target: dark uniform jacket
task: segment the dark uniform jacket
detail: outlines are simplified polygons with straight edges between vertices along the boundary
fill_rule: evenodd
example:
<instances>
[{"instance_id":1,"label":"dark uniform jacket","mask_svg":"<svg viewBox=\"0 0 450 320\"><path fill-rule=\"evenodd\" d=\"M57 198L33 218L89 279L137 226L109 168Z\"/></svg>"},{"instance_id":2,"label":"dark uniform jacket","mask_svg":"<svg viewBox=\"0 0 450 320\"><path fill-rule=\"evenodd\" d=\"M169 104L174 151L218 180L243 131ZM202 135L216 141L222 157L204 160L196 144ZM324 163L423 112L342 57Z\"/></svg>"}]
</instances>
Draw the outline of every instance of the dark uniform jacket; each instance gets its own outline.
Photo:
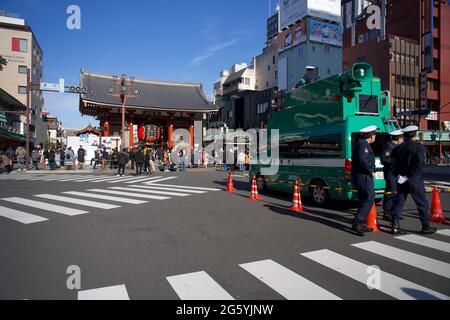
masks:
<instances>
[{"instance_id":1,"label":"dark uniform jacket","mask_svg":"<svg viewBox=\"0 0 450 320\"><path fill-rule=\"evenodd\" d=\"M394 175L400 175L405 176L409 178L420 177L422 176L422 171L424 163L425 149L423 145L412 140L408 140L393 150L392 157L395 163L394 168Z\"/></svg>"},{"instance_id":2,"label":"dark uniform jacket","mask_svg":"<svg viewBox=\"0 0 450 320\"><path fill-rule=\"evenodd\" d=\"M382 152L381 159L381 163L382 163L384 167L383 169L384 173L388 173L392 171L392 163L391 159L393 150L398 146L392 141L390 141L384 145Z\"/></svg>"},{"instance_id":3,"label":"dark uniform jacket","mask_svg":"<svg viewBox=\"0 0 450 320\"><path fill-rule=\"evenodd\" d=\"M367 140L361 139L355 146L352 153L352 176L359 174L372 175L372 173L376 171L375 163L375 159L373 151L370 145Z\"/></svg>"}]
</instances>

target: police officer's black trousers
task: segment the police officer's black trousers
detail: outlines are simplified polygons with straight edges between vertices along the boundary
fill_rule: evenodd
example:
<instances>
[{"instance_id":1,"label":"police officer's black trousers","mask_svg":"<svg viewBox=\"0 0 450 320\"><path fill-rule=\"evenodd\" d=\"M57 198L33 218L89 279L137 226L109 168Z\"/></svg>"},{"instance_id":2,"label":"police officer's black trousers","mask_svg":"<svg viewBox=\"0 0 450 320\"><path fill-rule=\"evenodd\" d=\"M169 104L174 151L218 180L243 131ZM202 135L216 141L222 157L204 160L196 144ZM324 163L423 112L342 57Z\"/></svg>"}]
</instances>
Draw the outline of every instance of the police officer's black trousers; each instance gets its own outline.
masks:
<instances>
[{"instance_id":1,"label":"police officer's black trousers","mask_svg":"<svg viewBox=\"0 0 450 320\"><path fill-rule=\"evenodd\" d=\"M417 177L409 179L403 184L397 184L397 195L395 199L392 211L392 215L393 219L398 219L402 214L404 207L405 202L407 198L408 194L410 194L414 201L417 207L422 224L428 225L429 221L429 208L427 200L425 194L425 189L422 177Z\"/></svg>"},{"instance_id":2,"label":"police officer's black trousers","mask_svg":"<svg viewBox=\"0 0 450 320\"><path fill-rule=\"evenodd\" d=\"M384 212L389 214L392 210L393 205L396 197L397 187L396 179L395 177L390 171L388 172L384 171L384 176L386 184L385 193L383 201L383 208Z\"/></svg>"},{"instance_id":3,"label":"police officer's black trousers","mask_svg":"<svg viewBox=\"0 0 450 320\"><path fill-rule=\"evenodd\" d=\"M358 211L356 216L357 220L361 223L366 223L368 215L374 203L375 196L374 185L373 177L368 175L362 174L358 174L353 177L353 183L355 187L359 191L357 192L359 202Z\"/></svg>"}]
</instances>

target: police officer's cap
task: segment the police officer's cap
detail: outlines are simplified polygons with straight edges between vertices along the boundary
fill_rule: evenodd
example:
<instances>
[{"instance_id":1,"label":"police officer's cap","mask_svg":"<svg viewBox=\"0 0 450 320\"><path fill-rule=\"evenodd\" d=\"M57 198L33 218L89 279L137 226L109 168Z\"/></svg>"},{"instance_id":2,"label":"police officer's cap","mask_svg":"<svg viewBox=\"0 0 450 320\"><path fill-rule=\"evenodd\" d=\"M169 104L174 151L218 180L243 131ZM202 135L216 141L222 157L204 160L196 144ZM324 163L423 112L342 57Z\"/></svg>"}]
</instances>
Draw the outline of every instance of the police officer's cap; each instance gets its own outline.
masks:
<instances>
[{"instance_id":1,"label":"police officer's cap","mask_svg":"<svg viewBox=\"0 0 450 320\"><path fill-rule=\"evenodd\" d=\"M403 129L402 130L403 133L413 133L417 131L418 131L419 127L414 125L410 125L412 126L409 126Z\"/></svg>"},{"instance_id":2,"label":"police officer's cap","mask_svg":"<svg viewBox=\"0 0 450 320\"><path fill-rule=\"evenodd\" d=\"M391 136L399 136L403 135L403 131L401 130L396 130L389 133Z\"/></svg>"},{"instance_id":3,"label":"police officer's cap","mask_svg":"<svg viewBox=\"0 0 450 320\"><path fill-rule=\"evenodd\" d=\"M380 130L377 126L369 126L360 130L360 133L367 134L371 133L375 133L375 131Z\"/></svg>"},{"instance_id":4,"label":"police officer's cap","mask_svg":"<svg viewBox=\"0 0 450 320\"><path fill-rule=\"evenodd\" d=\"M314 70L317 68L313 66L306 66L306 69L309 70Z\"/></svg>"}]
</instances>

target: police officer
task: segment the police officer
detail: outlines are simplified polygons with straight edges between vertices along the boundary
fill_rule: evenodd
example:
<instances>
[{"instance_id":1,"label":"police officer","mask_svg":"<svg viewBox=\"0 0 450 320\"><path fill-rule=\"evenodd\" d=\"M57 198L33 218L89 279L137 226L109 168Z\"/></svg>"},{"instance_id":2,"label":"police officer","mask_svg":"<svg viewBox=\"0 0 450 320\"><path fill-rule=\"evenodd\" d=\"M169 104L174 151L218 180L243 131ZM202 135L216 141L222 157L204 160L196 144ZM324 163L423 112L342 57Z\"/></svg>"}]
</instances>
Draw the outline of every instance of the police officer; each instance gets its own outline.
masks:
<instances>
[{"instance_id":1,"label":"police officer","mask_svg":"<svg viewBox=\"0 0 450 320\"><path fill-rule=\"evenodd\" d=\"M397 189L397 185L395 176L392 171L392 167L391 158L392 152L399 144L403 143L403 132L400 130L396 130L391 132L390 133L390 139L384 146L382 152L381 158L381 162L384 166L383 171L386 184L385 193L383 201L383 219L387 221L392 221L391 213L393 202L395 198Z\"/></svg>"},{"instance_id":2,"label":"police officer","mask_svg":"<svg viewBox=\"0 0 450 320\"><path fill-rule=\"evenodd\" d=\"M360 130L361 138L355 146L352 152L352 181L358 192L359 207L351 228L360 236L364 236L364 231L368 231L365 226L366 224L368 215L374 203L375 197L374 183L373 179L375 175L376 170L374 153L370 145L376 140L376 130L380 130L375 126L370 126Z\"/></svg>"},{"instance_id":3,"label":"police officer","mask_svg":"<svg viewBox=\"0 0 450 320\"><path fill-rule=\"evenodd\" d=\"M415 141L418 128L417 126L408 126L402 130L404 134L405 142L393 150L392 157L394 161L394 173L397 177L397 194L392 211L392 234L404 234L405 232L400 230L399 219L402 213L407 195L411 195L417 207L422 225L422 234L432 234L436 232L436 228L430 227L428 210L429 208L425 195L425 188L422 173L425 153L425 149L423 145Z\"/></svg>"}]
</instances>

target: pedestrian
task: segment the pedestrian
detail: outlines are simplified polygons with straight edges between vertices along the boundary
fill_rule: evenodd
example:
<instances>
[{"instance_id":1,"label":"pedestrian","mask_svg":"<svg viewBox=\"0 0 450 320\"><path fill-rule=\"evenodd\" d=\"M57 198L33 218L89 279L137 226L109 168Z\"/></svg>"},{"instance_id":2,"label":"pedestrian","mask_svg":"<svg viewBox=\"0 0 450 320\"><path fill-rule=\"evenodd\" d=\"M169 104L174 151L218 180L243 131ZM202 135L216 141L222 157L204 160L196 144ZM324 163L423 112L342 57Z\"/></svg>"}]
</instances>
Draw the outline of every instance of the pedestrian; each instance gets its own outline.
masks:
<instances>
[{"instance_id":1,"label":"pedestrian","mask_svg":"<svg viewBox=\"0 0 450 320\"><path fill-rule=\"evenodd\" d=\"M145 157L143 151L141 147L139 147L135 153L134 156L136 168L136 175L142 175L142 169L145 161Z\"/></svg>"},{"instance_id":2,"label":"pedestrian","mask_svg":"<svg viewBox=\"0 0 450 320\"><path fill-rule=\"evenodd\" d=\"M39 170L40 157L40 153L38 147L39 146L35 146L32 152L32 161L34 165L35 169L35 170Z\"/></svg>"},{"instance_id":3,"label":"pedestrian","mask_svg":"<svg viewBox=\"0 0 450 320\"><path fill-rule=\"evenodd\" d=\"M165 150L163 154L163 160L164 168L164 172L169 172L170 161L170 157L169 152L168 150Z\"/></svg>"},{"instance_id":4,"label":"pedestrian","mask_svg":"<svg viewBox=\"0 0 450 320\"><path fill-rule=\"evenodd\" d=\"M242 173L244 170L245 155L244 152L241 150L238 155L237 160L239 167L239 169Z\"/></svg>"},{"instance_id":5,"label":"pedestrian","mask_svg":"<svg viewBox=\"0 0 450 320\"><path fill-rule=\"evenodd\" d=\"M127 152L127 151L126 147L122 152L118 153L117 160L118 168L118 172L117 176L123 176L125 173L125 168L128 163L130 160L130 158Z\"/></svg>"},{"instance_id":6,"label":"pedestrian","mask_svg":"<svg viewBox=\"0 0 450 320\"><path fill-rule=\"evenodd\" d=\"M52 171L56 168L55 157L55 150L52 148L48 153L48 159L50 170L52 170Z\"/></svg>"},{"instance_id":7,"label":"pedestrian","mask_svg":"<svg viewBox=\"0 0 450 320\"><path fill-rule=\"evenodd\" d=\"M65 150L66 149L62 148L60 150L60 166L65 166Z\"/></svg>"},{"instance_id":8,"label":"pedestrian","mask_svg":"<svg viewBox=\"0 0 450 320\"><path fill-rule=\"evenodd\" d=\"M155 160L156 162L155 154L155 150L152 148L150 148L150 165L151 173L154 172L155 172Z\"/></svg>"},{"instance_id":9,"label":"pedestrian","mask_svg":"<svg viewBox=\"0 0 450 320\"><path fill-rule=\"evenodd\" d=\"M2 154L0 157L1 162L3 166L7 173L8 174L13 170L12 163L11 159L9 157L6 152L6 154Z\"/></svg>"},{"instance_id":10,"label":"pedestrian","mask_svg":"<svg viewBox=\"0 0 450 320\"><path fill-rule=\"evenodd\" d=\"M135 149L134 151L133 147L130 147L129 153L129 157L131 161L131 170L134 170L135 162Z\"/></svg>"},{"instance_id":11,"label":"pedestrian","mask_svg":"<svg viewBox=\"0 0 450 320\"><path fill-rule=\"evenodd\" d=\"M250 165L251 161L250 159L249 152L246 152L245 155L245 168L248 172L250 169Z\"/></svg>"},{"instance_id":12,"label":"pedestrian","mask_svg":"<svg viewBox=\"0 0 450 320\"><path fill-rule=\"evenodd\" d=\"M60 148L57 148L55 152L55 160L56 168L58 168L58 170L61 166L61 153Z\"/></svg>"},{"instance_id":13,"label":"pedestrian","mask_svg":"<svg viewBox=\"0 0 450 320\"><path fill-rule=\"evenodd\" d=\"M111 155L111 160L110 169L114 169L117 168L117 162L118 152L117 148L114 148Z\"/></svg>"},{"instance_id":14,"label":"pedestrian","mask_svg":"<svg viewBox=\"0 0 450 320\"><path fill-rule=\"evenodd\" d=\"M146 172L148 174L152 174L151 165L150 167L151 157L151 152L149 147L146 147L144 150L144 172Z\"/></svg>"},{"instance_id":15,"label":"pedestrian","mask_svg":"<svg viewBox=\"0 0 450 320\"><path fill-rule=\"evenodd\" d=\"M429 226L429 207L425 195L425 189L423 177L423 170L425 151L425 147L416 141L418 126L408 126L402 130L404 134L405 142L394 149L392 156L394 163L394 173L397 177L397 195L395 199L392 211L392 234L396 235L406 233L400 229L399 220L403 211L406 199L409 193L416 204L419 214L422 226L421 234L432 234L436 232L436 228Z\"/></svg>"},{"instance_id":16,"label":"pedestrian","mask_svg":"<svg viewBox=\"0 0 450 320\"><path fill-rule=\"evenodd\" d=\"M69 147L66 152L65 155L65 165L68 170L73 169L75 169L73 165L74 158L75 156L74 152L71 147Z\"/></svg>"},{"instance_id":17,"label":"pedestrian","mask_svg":"<svg viewBox=\"0 0 450 320\"><path fill-rule=\"evenodd\" d=\"M80 145L80 147L77 152L78 161L79 165L79 169L82 170L85 162L85 158L86 152L84 148Z\"/></svg>"},{"instance_id":18,"label":"pedestrian","mask_svg":"<svg viewBox=\"0 0 450 320\"><path fill-rule=\"evenodd\" d=\"M97 149L94 154L94 158L92 159L91 160L91 167L92 165L92 160L94 163L93 170L96 170L96 166L100 163L101 158L101 154L99 149Z\"/></svg>"},{"instance_id":19,"label":"pedestrian","mask_svg":"<svg viewBox=\"0 0 450 320\"><path fill-rule=\"evenodd\" d=\"M397 188L397 184L395 176L392 170L391 156L394 149L403 142L403 132L400 130L396 130L391 132L390 133L390 139L383 147L381 158L381 162L383 165L383 170L384 178L386 185L384 197L383 202L383 220L391 222L392 218L391 214L393 202L396 196Z\"/></svg>"},{"instance_id":20,"label":"pedestrian","mask_svg":"<svg viewBox=\"0 0 450 320\"><path fill-rule=\"evenodd\" d=\"M375 164L375 156L370 144L374 143L376 139L376 131L380 129L375 126L370 126L360 130L361 138L355 145L352 151L352 170L351 174L352 178L352 182L357 192L359 204L357 213L352 224L352 229L360 236L364 236L364 232L367 231L366 226L368 215L375 201L374 178L376 169Z\"/></svg>"},{"instance_id":21,"label":"pedestrian","mask_svg":"<svg viewBox=\"0 0 450 320\"><path fill-rule=\"evenodd\" d=\"M16 158L17 158L18 168L19 171L24 171L24 161L26 157L26 150L24 147L20 146L18 146L15 152Z\"/></svg>"}]
</instances>

